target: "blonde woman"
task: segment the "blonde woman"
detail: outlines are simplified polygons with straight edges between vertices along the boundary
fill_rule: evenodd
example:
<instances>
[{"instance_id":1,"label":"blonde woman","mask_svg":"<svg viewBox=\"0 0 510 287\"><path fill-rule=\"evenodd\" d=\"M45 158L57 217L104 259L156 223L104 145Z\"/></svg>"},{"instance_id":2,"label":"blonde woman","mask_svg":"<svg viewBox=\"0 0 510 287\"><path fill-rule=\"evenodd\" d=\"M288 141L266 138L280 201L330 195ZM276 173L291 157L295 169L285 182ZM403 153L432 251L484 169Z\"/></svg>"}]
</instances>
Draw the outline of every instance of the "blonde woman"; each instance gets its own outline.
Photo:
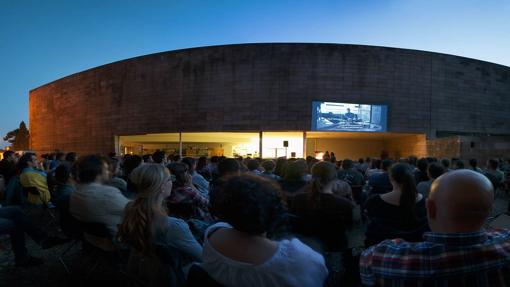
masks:
<instances>
[{"instance_id":1,"label":"blonde woman","mask_svg":"<svg viewBox=\"0 0 510 287\"><path fill-rule=\"evenodd\" d=\"M202 262L202 248L193 236L186 222L180 219L168 216L164 201L172 192L172 178L168 169L159 164L146 164L136 167L131 174L130 179L136 187L137 193L135 199L126 206L124 217L118 232L118 239L131 247L130 264L130 269L145 279L155 284L170 280L172 285L181 285L185 279L185 271L192 262ZM170 266L171 270L165 269Z\"/></svg>"}]
</instances>

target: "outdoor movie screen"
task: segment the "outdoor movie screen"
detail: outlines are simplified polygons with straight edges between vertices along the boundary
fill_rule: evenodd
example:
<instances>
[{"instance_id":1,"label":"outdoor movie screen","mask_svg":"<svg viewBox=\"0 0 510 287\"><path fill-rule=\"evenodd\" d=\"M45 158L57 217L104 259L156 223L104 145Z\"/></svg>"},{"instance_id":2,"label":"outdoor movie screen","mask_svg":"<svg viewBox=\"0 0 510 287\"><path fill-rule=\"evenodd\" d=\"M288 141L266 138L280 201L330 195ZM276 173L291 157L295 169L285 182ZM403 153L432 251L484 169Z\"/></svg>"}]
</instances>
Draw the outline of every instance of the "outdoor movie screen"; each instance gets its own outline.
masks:
<instances>
[{"instance_id":1,"label":"outdoor movie screen","mask_svg":"<svg viewBox=\"0 0 510 287\"><path fill-rule=\"evenodd\" d=\"M360 132L387 132L387 115L388 105L373 105L363 104L343 103L327 102L313 101L312 106L312 131L337 131Z\"/></svg>"}]
</instances>

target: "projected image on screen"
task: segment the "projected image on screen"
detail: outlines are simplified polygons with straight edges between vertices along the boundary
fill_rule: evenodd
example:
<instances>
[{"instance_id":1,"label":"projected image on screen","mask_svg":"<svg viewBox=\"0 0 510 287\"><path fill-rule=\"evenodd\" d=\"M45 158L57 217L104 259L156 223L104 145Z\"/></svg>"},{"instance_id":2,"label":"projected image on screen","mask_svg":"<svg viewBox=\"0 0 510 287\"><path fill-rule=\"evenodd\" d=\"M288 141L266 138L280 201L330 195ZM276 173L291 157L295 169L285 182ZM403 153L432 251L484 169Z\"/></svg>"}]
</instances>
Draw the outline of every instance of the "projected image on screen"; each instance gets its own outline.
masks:
<instances>
[{"instance_id":1,"label":"projected image on screen","mask_svg":"<svg viewBox=\"0 0 510 287\"><path fill-rule=\"evenodd\" d=\"M345 103L323 102L317 102L313 101L312 120L312 130L325 131L378 132L385 132L387 123L387 105L375 105L359 104Z\"/></svg>"}]
</instances>

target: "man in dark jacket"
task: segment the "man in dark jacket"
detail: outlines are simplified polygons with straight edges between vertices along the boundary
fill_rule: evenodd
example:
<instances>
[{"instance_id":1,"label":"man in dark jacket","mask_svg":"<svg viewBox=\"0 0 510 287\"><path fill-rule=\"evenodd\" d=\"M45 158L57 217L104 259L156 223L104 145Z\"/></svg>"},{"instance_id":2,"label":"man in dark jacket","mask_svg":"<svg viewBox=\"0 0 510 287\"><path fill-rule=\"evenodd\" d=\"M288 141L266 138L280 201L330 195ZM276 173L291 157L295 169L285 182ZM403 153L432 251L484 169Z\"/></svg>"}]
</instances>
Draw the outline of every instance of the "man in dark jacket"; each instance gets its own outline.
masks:
<instances>
[{"instance_id":1,"label":"man in dark jacket","mask_svg":"<svg viewBox=\"0 0 510 287\"><path fill-rule=\"evenodd\" d=\"M5 151L3 154L3 158L0 162L0 174L3 175L5 181L5 185L7 186L9 181L16 173L16 167L17 159L16 154L12 151L8 150L10 151Z\"/></svg>"}]
</instances>

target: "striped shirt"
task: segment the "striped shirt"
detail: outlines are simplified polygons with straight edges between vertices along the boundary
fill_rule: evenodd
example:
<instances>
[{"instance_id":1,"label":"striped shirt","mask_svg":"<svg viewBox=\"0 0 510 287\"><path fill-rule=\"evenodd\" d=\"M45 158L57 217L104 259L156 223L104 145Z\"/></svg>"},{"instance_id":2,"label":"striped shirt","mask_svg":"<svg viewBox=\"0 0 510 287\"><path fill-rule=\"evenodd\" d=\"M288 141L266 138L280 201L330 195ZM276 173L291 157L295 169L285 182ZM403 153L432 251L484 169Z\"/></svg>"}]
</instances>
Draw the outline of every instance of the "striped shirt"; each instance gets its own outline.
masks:
<instances>
[{"instance_id":1,"label":"striped shirt","mask_svg":"<svg viewBox=\"0 0 510 287\"><path fill-rule=\"evenodd\" d=\"M430 232L424 234L425 242L411 243L399 239L387 240L364 251L360 260L360 272L363 285L371 286L505 286L510 286L510 230L495 230L488 232L484 231L468 233L438 233Z\"/></svg>"}]
</instances>

